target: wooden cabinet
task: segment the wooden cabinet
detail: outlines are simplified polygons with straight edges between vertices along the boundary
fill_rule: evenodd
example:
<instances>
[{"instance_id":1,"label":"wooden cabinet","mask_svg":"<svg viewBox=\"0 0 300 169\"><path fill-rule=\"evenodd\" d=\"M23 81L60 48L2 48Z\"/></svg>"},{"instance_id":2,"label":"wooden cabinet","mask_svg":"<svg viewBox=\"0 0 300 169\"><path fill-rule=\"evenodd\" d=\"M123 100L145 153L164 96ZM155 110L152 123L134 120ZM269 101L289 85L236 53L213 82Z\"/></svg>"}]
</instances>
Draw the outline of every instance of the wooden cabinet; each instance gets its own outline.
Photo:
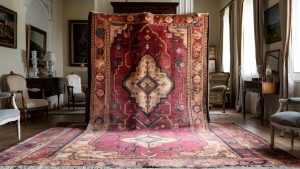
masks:
<instances>
[{"instance_id":1,"label":"wooden cabinet","mask_svg":"<svg viewBox=\"0 0 300 169\"><path fill-rule=\"evenodd\" d=\"M37 88L41 89L45 91L45 97L49 97L52 96L57 95L58 99L58 107L59 109L59 104L60 94L66 93L65 92L65 81L63 77L51 77L47 78L28 78L26 79L28 88Z\"/></svg>"},{"instance_id":2,"label":"wooden cabinet","mask_svg":"<svg viewBox=\"0 0 300 169\"><path fill-rule=\"evenodd\" d=\"M164 3L146 2L111 2L111 4L113 7L113 12L116 13L133 13L150 12L154 14L176 14L176 10L179 3Z\"/></svg>"},{"instance_id":3,"label":"wooden cabinet","mask_svg":"<svg viewBox=\"0 0 300 169\"><path fill-rule=\"evenodd\" d=\"M259 93L261 97L261 108L262 112L261 117L261 125L263 125L264 117L264 96L267 94L278 94L279 92L279 85L278 83L268 82L250 81L244 81L243 98L243 116L244 120L246 116L245 107L245 100L246 92L252 92Z\"/></svg>"}]
</instances>

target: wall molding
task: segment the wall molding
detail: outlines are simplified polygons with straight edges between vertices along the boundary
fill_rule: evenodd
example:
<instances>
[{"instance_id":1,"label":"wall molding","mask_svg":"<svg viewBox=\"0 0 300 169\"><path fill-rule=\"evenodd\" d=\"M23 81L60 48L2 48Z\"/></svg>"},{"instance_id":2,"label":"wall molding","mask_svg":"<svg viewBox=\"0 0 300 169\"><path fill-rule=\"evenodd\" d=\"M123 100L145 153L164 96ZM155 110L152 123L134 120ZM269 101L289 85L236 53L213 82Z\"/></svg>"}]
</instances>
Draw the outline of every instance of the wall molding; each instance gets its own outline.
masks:
<instances>
[{"instance_id":1,"label":"wall molding","mask_svg":"<svg viewBox=\"0 0 300 169\"><path fill-rule=\"evenodd\" d=\"M178 7L177 8L177 13L180 14L186 14L193 13L194 9L194 0L150 0L145 2L175 2L179 3ZM126 2L126 0L94 0L94 10L98 12L112 12L112 8L110 4L110 2ZM144 2L146 1L138 0L127 0L127 2Z\"/></svg>"},{"instance_id":2,"label":"wall molding","mask_svg":"<svg viewBox=\"0 0 300 169\"><path fill-rule=\"evenodd\" d=\"M52 6L55 2L57 0L23 0L23 4L28 8L31 4L32 3L34 2L36 4L43 10L41 11L44 11L49 21L52 21L53 17L52 16Z\"/></svg>"}]
</instances>

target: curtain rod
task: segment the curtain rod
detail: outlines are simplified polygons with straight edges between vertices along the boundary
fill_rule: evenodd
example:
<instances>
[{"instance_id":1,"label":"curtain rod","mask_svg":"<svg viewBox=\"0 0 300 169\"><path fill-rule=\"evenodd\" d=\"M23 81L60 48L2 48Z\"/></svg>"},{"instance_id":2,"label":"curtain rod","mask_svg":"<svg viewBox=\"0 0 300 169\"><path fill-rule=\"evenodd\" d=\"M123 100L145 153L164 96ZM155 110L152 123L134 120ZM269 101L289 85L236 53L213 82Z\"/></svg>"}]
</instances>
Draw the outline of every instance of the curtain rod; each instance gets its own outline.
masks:
<instances>
[{"instance_id":1,"label":"curtain rod","mask_svg":"<svg viewBox=\"0 0 300 169\"><path fill-rule=\"evenodd\" d=\"M235 0L232 0L222 8L219 12L221 12L233 2Z\"/></svg>"}]
</instances>

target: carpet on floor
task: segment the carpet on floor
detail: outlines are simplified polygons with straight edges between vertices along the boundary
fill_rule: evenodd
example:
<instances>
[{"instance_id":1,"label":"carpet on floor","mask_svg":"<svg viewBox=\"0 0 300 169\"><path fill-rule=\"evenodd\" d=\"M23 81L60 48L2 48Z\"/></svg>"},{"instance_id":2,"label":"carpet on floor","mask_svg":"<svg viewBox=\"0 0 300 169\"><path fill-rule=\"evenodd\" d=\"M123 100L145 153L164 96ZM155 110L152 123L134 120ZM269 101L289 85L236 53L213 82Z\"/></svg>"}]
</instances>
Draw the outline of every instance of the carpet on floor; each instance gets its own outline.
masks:
<instances>
[{"instance_id":1,"label":"carpet on floor","mask_svg":"<svg viewBox=\"0 0 300 169\"><path fill-rule=\"evenodd\" d=\"M0 154L0 166L7 166L77 166L119 167L227 167L280 167L278 166L300 167L300 160L279 149L271 149L266 141L242 128L232 124L228 124L210 123L209 130L198 133L188 128L181 128L178 130L149 130L119 131L109 130L100 134L95 138L95 133L87 132L83 133L84 137L76 137L85 130L81 128L59 127L51 128L1 153ZM68 147L63 147L69 142L76 142L82 144L68 144ZM90 137L94 139L87 139Z\"/></svg>"},{"instance_id":2,"label":"carpet on floor","mask_svg":"<svg viewBox=\"0 0 300 169\"><path fill-rule=\"evenodd\" d=\"M150 13L130 14L120 14L90 13L89 17L91 32L91 56L89 63L90 109L90 120L86 130L54 128L9 149L0 154L1 166L88 166L111 167L211 167L238 166L300 166L299 160L279 150L271 150L266 142L254 135L234 125L212 124L208 127L207 118L207 54L208 14L166 15L155 15Z\"/></svg>"}]
</instances>

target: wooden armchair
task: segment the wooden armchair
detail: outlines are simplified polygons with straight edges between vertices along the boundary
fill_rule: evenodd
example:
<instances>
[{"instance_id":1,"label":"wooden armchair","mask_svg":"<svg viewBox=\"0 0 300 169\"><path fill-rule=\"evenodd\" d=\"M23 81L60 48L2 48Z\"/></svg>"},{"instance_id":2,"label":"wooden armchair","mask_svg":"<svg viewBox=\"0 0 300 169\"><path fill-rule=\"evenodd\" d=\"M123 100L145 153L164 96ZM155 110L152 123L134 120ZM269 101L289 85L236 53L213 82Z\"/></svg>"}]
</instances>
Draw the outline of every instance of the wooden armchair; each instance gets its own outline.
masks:
<instances>
[{"instance_id":1,"label":"wooden armchair","mask_svg":"<svg viewBox=\"0 0 300 169\"><path fill-rule=\"evenodd\" d=\"M75 104L85 104L86 102L86 96L84 92L82 92L82 90L81 77L73 73L72 73L66 76L66 84L68 92L68 110L69 110L71 103L73 107L73 112L75 109Z\"/></svg>"},{"instance_id":2,"label":"wooden armchair","mask_svg":"<svg viewBox=\"0 0 300 169\"><path fill-rule=\"evenodd\" d=\"M209 105L212 106L221 106L223 110L223 113L225 113L225 98L227 93L229 93L228 83L230 75L229 73L219 72L213 72L209 74L209 85L210 83L209 90Z\"/></svg>"},{"instance_id":3,"label":"wooden armchair","mask_svg":"<svg viewBox=\"0 0 300 169\"><path fill-rule=\"evenodd\" d=\"M26 79L22 76L11 71L9 75L6 76L6 81L7 87L10 92L16 92L16 103L17 107L21 110L24 115L25 123L26 123L27 118L27 114L29 111L33 111L40 110L46 112L48 116L48 101L45 99L33 99L29 98L29 97L28 91L37 92L41 90L37 89L29 89L27 88Z\"/></svg>"},{"instance_id":4,"label":"wooden armchair","mask_svg":"<svg viewBox=\"0 0 300 169\"><path fill-rule=\"evenodd\" d=\"M20 118L20 112L17 107L16 105L15 98L15 93L11 93L13 94L6 92L0 92L0 99L7 98L11 98L11 106L14 108L8 109L0 109L0 125L3 125L9 122L17 121L17 128L18 138L19 140L21 139L21 135Z\"/></svg>"}]
</instances>

